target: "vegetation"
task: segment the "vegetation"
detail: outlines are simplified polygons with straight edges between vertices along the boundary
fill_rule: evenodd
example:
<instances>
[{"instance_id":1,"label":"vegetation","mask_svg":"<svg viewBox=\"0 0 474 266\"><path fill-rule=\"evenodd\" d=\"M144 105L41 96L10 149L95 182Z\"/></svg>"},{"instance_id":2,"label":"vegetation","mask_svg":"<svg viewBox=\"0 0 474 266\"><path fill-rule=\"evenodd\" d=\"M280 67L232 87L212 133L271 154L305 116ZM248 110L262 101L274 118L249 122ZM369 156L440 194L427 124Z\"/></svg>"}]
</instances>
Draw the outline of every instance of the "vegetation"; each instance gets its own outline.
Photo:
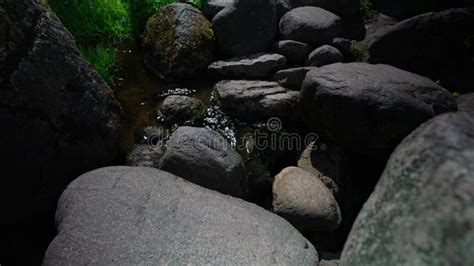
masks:
<instances>
[{"instance_id":1,"label":"vegetation","mask_svg":"<svg viewBox=\"0 0 474 266\"><path fill-rule=\"evenodd\" d=\"M53 9L67 29L71 32L77 41L81 43L98 40L105 40L109 41L120 40L130 37L131 25L129 17L129 6L121 0L49 0L49 6Z\"/></svg>"},{"instance_id":2,"label":"vegetation","mask_svg":"<svg viewBox=\"0 0 474 266\"><path fill-rule=\"evenodd\" d=\"M360 62L364 62L368 60L369 55L366 44L364 43L360 43L354 43L352 46L352 53L355 61Z\"/></svg>"},{"instance_id":3,"label":"vegetation","mask_svg":"<svg viewBox=\"0 0 474 266\"><path fill-rule=\"evenodd\" d=\"M48 4L55 12L65 26L71 33L77 42L84 57L99 73L109 83L113 82L113 77L117 62L117 55L115 49L112 49L115 43L140 36L143 32L147 19L163 6L178 1L176 0L49 0ZM201 7L201 0L190 0L191 3L198 7Z\"/></svg>"},{"instance_id":4,"label":"vegetation","mask_svg":"<svg viewBox=\"0 0 474 266\"><path fill-rule=\"evenodd\" d=\"M360 0L360 11L362 15L363 15L365 19L369 19L373 17L375 14L376 13L375 8L374 0Z\"/></svg>"},{"instance_id":5,"label":"vegetation","mask_svg":"<svg viewBox=\"0 0 474 266\"><path fill-rule=\"evenodd\" d=\"M114 72L116 67L117 55L116 50L113 48L104 46L103 43L95 46L78 46L85 60L89 62L96 70L109 84L113 84Z\"/></svg>"}]
</instances>

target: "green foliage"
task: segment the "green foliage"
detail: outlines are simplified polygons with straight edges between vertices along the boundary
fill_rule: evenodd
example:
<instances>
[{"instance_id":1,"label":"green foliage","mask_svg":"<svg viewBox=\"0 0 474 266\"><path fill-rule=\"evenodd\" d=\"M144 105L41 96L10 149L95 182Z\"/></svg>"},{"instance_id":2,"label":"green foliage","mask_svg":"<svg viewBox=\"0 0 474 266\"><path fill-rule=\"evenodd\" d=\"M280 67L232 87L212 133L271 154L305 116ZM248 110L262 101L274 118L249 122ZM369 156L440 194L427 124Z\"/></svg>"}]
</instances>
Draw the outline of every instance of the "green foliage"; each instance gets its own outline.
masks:
<instances>
[{"instance_id":1,"label":"green foliage","mask_svg":"<svg viewBox=\"0 0 474 266\"><path fill-rule=\"evenodd\" d=\"M176 0L48 0L49 5L76 40L83 56L98 72L109 84L113 82L113 75L118 58L115 50L111 48L113 43L139 36L143 33L146 22L157 10L163 6L178 1ZM189 0L192 4L200 8L201 6L201 0ZM42 2L46 3L46 0L41 0Z\"/></svg>"},{"instance_id":2,"label":"green foliage","mask_svg":"<svg viewBox=\"0 0 474 266\"><path fill-rule=\"evenodd\" d=\"M366 44L364 43L354 43L352 46L352 53L355 61L358 62L364 62L368 60L369 55Z\"/></svg>"},{"instance_id":3,"label":"green foliage","mask_svg":"<svg viewBox=\"0 0 474 266\"><path fill-rule=\"evenodd\" d=\"M78 42L85 42L95 40L113 40L113 41L125 39L129 37L131 32L131 25L129 17L129 5L120 0L49 0L49 4L66 27L72 34Z\"/></svg>"},{"instance_id":4,"label":"green foliage","mask_svg":"<svg viewBox=\"0 0 474 266\"><path fill-rule=\"evenodd\" d=\"M368 19L374 16L376 12L375 9L374 0L360 0L360 6L359 6L361 14L367 19Z\"/></svg>"},{"instance_id":5,"label":"green foliage","mask_svg":"<svg viewBox=\"0 0 474 266\"><path fill-rule=\"evenodd\" d=\"M453 97L457 97L456 98L460 97L460 93L458 92L454 92L452 93Z\"/></svg>"},{"instance_id":6,"label":"green foliage","mask_svg":"<svg viewBox=\"0 0 474 266\"><path fill-rule=\"evenodd\" d=\"M110 84L114 83L113 82L114 74L116 66L117 58L117 53L115 49L106 46L101 44L94 46L84 46L80 45L79 48L84 59L100 74L102 78Z\"/></svg>"}]
</instances>

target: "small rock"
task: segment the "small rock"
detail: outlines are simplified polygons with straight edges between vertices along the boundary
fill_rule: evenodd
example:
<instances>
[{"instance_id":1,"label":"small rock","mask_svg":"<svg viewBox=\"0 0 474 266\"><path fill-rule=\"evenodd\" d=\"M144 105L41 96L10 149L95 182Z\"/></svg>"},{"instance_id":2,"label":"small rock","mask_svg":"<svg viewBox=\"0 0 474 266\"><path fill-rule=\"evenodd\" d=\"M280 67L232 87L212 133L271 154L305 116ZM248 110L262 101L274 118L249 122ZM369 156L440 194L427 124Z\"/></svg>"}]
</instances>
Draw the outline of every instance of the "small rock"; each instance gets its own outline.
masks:
<instances>
[{"instance_id":1,"label":"small rock","mask_svg":"<svg viewBox=\"0 0 474 266\"><path fill-rule=\"evenodd\" d=\"M294 90L300 90L303 82L308 71L315 69L314 68L316 67L300 67L298 68L294 68L281 70L276 73L275 75L275 79L281 86Z\"/></svg>"},{"instance_id":2,"label":"small rock","mask_svg":"<svg viewBox=\"0 0 474 266\"><path fill-rule=\"evenodd\" d=\"M222 109L226 114L245 120L256 121L266 119L272 117L278 117L290 121L301 121L301 115L299 105L300 96L299 92L288 90L280 86L276 82L260 81L232 80L230 81L222 81L216 84L215 89L216 98L219 102Z\"/></svg>"},{"instance_id":3,"label":"small rock","mask_svg":"<svg viewBox=\"0 0 474 266\"><path fill-rule=\"evenodd\" d=\"M222 61L218 61L211 64L208 68L209 74L220 79L263 79L268 77L285 66L286 60L284 56L277 54L267 54L261 53L254 55L234 58Z\"/></svg>"},{"instance_id":4,"label":"small rock","mask_svg":"<svg viewBox=\"0 0 474 266\"><path fill-rule=\"evenodd\" d=\"M251 203L224 195L201 187L186 181L172 174L152 168L134 167L111 167L100 169L84 174L71 183L63 193L58 203L56 227L58 234L50 244L42 265L191 265L238 265L317 265L319 260L317 251L312 244L284 219Z\"/></svg>"},{"instance_id":5,"label":"small rock","mask_svg":"<svg viewBox=\"0 0 474 266\"><path fill-rule=\"evenodd\" d=\"M318 67L344 61L344 57L341 52L337 49L333 47L328 45L324 45L316 49L308 55L307 65L313 66L317 66Z\"/></svg>"},{"instance_id":6,"label":"small rock","mask_svg":"<svg viewBox=\"0 0 474 266\"><path fill-rule=\"evenodd\" d=\"M140 144L134 146L133 150L127 155L127 166L133 166L150 167L159 168L160 164L160 161L163 156L166 148L162 145Z\"/></svg>"},{"instance_id":7,"label":"small rock","mask_svg":"<svg viewBox=\"0 0 474 266\"><path fill-rule=\"evenodd\" d=\"M341 221L341 214L337 203L333 195L324 184L317 177L306 171L296 167L288 167L281 171L275 178L273 186L273 211L285 218L298 229L303 232L312 232L333 231L338 227Z\"/></svg>"},{"instance_id":8,"label":"small rock","mask_svg":"<svg viewBox=\"0 0 474 266\"><path fill-rule=\"evenodd\" d=\"M143 38L144 55L147 66L154 72L161 77L169 80L188 79L193 77L205 70L207 66L211 63L214 55L215 43L214 35L211 24L203 15L200 10L188 4L180 3L173 3L163 7L154 15L147 22Z\"/></svg>"},{"instance_id":9,"label":"small rock","mask_svg":"<svg viewBox=\"0 0 474 266\"><path fill-rule=\"evenodd\" d=\"M336 15L323 9L316 7L300 7L292 10L285 14L280 21L279 26L280 35L285 39L297 41L310 44L317 47L331 42L334 38L338 36L341 31L341 19Z\"/></svg>"},{"instance_id":10,"label":"small rock","mask_svg":"<svg viewBox=\"0 0 474 266\"><path fill-rule=\"evenodd\" d=\"M170 95L165 99L159 108L158 115L164 119L169 122L175 123L194 122L199 120L203 118L205 112L205 108L204 104L201 100L187 96Z\"/></svg>"},{"instance_id":11,"label":"small rock","mask_svg":"<svg viewBox=\"0 0 474 266\"><path fill-rule=\"evenodd\" d=\"M279 54L283 55L286 59L288 64L298 64L302 65L306 60L310 52L314 50L314 49L311 45L304 43L291 40L283 40L276 43L274 47L274 51Z\"/></svg>"},{"instance_id":12,"label":"small rock","mask_svg":"<svg viewBox=\"0 0 474 266\"><path fill-rule=\"evenodd\" d=\"M231 57L242 56L267 51L273 43L277 33L277 19L276 8L274 0L235 0L234 4L222 10L214 17L212 22L217 42L218 49L220 53L227 57Z\"/></svg>"},{"instance_id":13,"label":"small rock","mask_svg":"<svg viewBox=\"0 0 474 266\"><path fill-rule=\"evenodd\" d=\"M203 128L185 127L179 127L172 135L167 145L167 149L160 163L160 168L164 170L172 173L201 186L234 196L242 198L245 194L245 176L240 156L223 137L214 131Z\"/></svg>"}]
</instances>

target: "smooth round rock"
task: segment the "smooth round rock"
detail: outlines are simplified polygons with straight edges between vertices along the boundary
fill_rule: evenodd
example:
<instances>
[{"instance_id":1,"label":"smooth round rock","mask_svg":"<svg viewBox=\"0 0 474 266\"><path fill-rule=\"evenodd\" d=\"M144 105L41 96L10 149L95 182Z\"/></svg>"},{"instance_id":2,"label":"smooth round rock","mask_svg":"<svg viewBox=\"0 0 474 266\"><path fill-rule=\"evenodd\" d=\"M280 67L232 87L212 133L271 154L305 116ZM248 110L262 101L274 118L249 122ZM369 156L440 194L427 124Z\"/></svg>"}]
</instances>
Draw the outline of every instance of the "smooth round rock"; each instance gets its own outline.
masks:
<instances>
[{"instance_id":1,"label":"smooth round rock","mask_svg":"<svg viewBox=\"0 0 474 266\"><path fill-rule=\"evenodd\" d=\"M319 47L309 54L307 62L307 65L311 66L315 66L318 67L344 61L344 57L340 51L332 46L328 45L324 45L320 47Z\"/></svg>"},{"instance_id":2,"label":"smooth round rock","mask_svg":"<svg viewBox=\"0 0 474 266\"><path fill-rule=\"evenodd\" d=\"M165 98L158 110L158 114L165 120L173 123L186 122L194 122L198 120L203 118L205 110L204 104L201 100L187 96L177 95L172 95Z\"/></svg>"},{"instance_id":3,"label":"smooth round rock","mask_svg":"<svg viewBox=\"0 0 474 266\"><path fill-rule=\"evenodd\" d=\"M273 211L285 218L298 229L305 232L316 232L333 231L338 227L342 219L340 210L337 202L330 190L324 184L320 179L309 172L297 167L289 167L282 170L275 178L273 186Z\"/></svg>"},{"instance_id":4,"label":"smooth round rock","mask_svg":"<svg viewBox=\"0 0 474 266\"><path fill-rule=\"evenodd\" d=\"M316 47L329 43L341 33L341 19L337 15L320 8L307 6L293 9L284 15L280 21L279 26L279 31L282 39L292 40L310 44Z\"/></svg>"},{"instance_id":5,"label":"smooth round rock","mask_svg":"<svg viewBox=\"0 0 474 266\"><path fill-rule=\"evenodd\" d=\"M317 251L312 244L284 219L254 204L197 186L170 173L151 168L135 167L110 167L96 170L80 176L65 190L58 203L56 227L58 234L50 244L42 265L194 265L271 265L317 265L319 260Z\"/></svg>"},{"instance_id":6,"label":"smooth round rock","mask_svg":"<svg viewBox=\"0 0 474 266\"><path fill-rule=\"evenodd\" d=\"M147 22L143 38L144 57L147 65L154 73L165 79L170 80L189 79L204 71L211 62L214 56L215 44L215 39L211 24L203 15L200 10L188 4L178 3L173 3L163 7L154 15Z\"/></svg>"},{"instance_id":7,"label":"smooth round rock","mask_svg":"<svg viewBox=\"0 0 474 266\"><path fill-rule=\"evenodd\" d=\"M216 36L218 51L227 58L248 55L267 51L273 43L277 32L277 19L276 8L274 0L236 0L232 5L227 7L218 13L212 20L213 28Z\"/></svg>"},{"instance_id":8,"label":"smooth round rock","mask_svg":"<svg viewBox=\"0 0 474 266\"><path fill-rule=\"evenodd\" d=\"M160 168L177 175L198 185L237 197L243 197L245 194L245 174L240 155L234 150L227 140L216 132L205 128L187 127L179 127L171 136L167 145L167 149L160 163Z\"/></svg>"}]
</instances>

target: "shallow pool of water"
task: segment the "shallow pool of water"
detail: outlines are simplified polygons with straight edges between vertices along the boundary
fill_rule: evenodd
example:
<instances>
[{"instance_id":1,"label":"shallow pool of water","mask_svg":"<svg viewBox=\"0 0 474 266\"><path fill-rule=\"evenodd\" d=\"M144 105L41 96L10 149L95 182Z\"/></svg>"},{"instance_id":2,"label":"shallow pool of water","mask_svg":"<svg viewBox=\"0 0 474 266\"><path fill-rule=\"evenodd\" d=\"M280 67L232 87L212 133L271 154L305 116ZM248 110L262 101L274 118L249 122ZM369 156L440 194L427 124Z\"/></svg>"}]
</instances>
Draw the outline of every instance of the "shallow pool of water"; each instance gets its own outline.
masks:
<instances>
[{"instance_id":1,"label":"shallow pool of water","mask_svg":"<svg viewBox=\"0 0 474 266\"><path fill-rule=\"evenodd\" d=\"M204 74L203 78L177 83L171 83L165 82L146 68L140 46L132 42L132 43L121 44L117 46L119 57L119 67L116 80L114 85L114 89L117 100L121 103L124 112L125 122L125 127L121 141L121 148L127 152L131 150L136 141L141 136L136 136L136 132L146 126L156 126L165 129L173 129L180 125L168 125L159 119L157 112L157 108L162 101L169 95L188 95L202 100L207 105L207 113L203 121L192 125L206 127L214 130L225 136L229 142L235 146L237 142L237 127L245 125L225 115L215 104L212 98L212 90L215 82L209 79Z\"/></svg>"}]
</instances>

